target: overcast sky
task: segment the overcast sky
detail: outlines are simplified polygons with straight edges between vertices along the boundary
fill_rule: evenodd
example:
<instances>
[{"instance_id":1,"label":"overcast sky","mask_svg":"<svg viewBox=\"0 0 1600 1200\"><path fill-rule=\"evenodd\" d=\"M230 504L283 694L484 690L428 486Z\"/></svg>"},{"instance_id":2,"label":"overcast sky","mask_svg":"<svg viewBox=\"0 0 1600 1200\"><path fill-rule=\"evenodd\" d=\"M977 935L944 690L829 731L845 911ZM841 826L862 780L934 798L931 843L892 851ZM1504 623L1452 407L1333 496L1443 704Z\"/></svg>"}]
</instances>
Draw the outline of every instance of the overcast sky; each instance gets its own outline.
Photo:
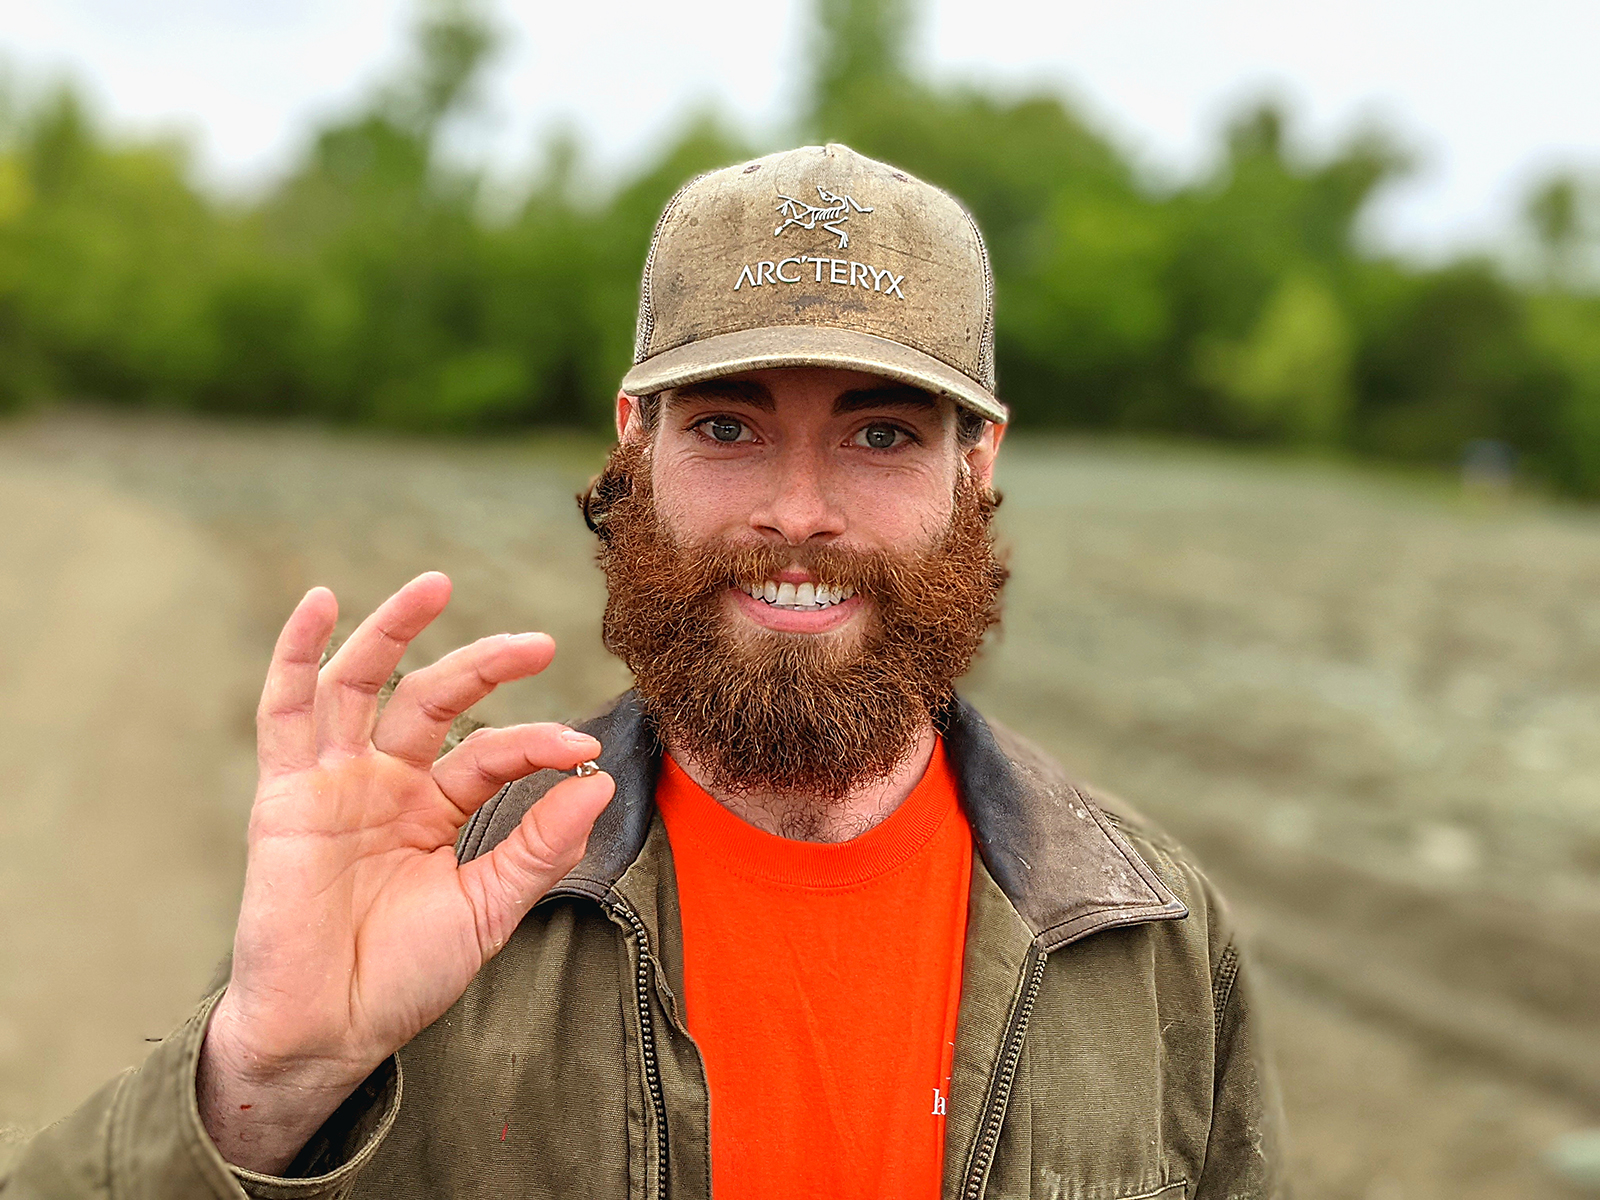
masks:
<instances>
[{"instance_id":1,"label":"overcast sky","mask_svg":"<svg viewBox=\"0 0 1600 1200\"><path fill-rule=\"evenodd\" d=\"M1364 119L1379 118L1422 154L1423 169L1375 214L1384 241L1424 251L1491 241L1507 228L1527 182L1557 164L1600 167L1600 3L1591 0L1057 0L931 0L919 42L922 64L941 78L979 78L1006 89L1042 84L1072 94L1099 124L1158 172L1188 172L1215 146L1218 122L1243 98L1274 90L1297 103L1311 137L1325 145ZM64 69L82 80L116 121L131 128L176 125L194 131L208 175L234 185L264 178L288 161L312 120L351 101L398 61L413 8L403 0L0 0L0 51L29 77ZM758 135L772 130L796 94L804 0L613 0L605 4L504 0L498 6L512 39L495 72L492 139L499 162L523 161L540 132L561 121L576 126L612 169L637 161L690 106L714 97Z\"/></svg>"}]
</instances>

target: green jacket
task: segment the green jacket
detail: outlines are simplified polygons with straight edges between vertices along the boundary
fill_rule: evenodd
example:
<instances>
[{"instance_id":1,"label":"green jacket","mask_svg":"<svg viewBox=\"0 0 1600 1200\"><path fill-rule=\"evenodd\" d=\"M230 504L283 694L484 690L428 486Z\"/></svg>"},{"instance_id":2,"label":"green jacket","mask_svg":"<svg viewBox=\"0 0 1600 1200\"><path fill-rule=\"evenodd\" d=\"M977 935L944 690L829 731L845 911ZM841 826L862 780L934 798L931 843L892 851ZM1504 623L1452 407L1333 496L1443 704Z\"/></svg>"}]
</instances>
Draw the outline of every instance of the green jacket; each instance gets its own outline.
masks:
<instances>
[{"instance_id":1,"label":"green jacket","mask_svg":"<svg viewBox=\"0 0 1600 1200\"><path fill-rule=\"evenodd\" d=\"M195 1067L213 997L148 1057L22 1149L0 1191L3 1200L62 1195L147 1200L229 1197L591 1197L686 1200L710 1195L709 1096L700 1056L684 1022L680 923L670 845L652 804L659 749L631 694L585 728L599 737L618 792L594 829L584 861L534 909L453 1007L369 1079L316 1136L283 1180L257 1176L225 1165L203 1131L195 1099ZM1175 844L1138 819L1072 786L1041 752L958 703L943 719L945 739L976 842L954 1072L948 1100L943 1194L948 1200L1032 1196L1111 1200L1281 1196L1277 1103L1230 920L1216 893ZM544 771L506 789L470 820L457 847L465 860L494 845L559 775Z\"/></svg>"}]
</instances>

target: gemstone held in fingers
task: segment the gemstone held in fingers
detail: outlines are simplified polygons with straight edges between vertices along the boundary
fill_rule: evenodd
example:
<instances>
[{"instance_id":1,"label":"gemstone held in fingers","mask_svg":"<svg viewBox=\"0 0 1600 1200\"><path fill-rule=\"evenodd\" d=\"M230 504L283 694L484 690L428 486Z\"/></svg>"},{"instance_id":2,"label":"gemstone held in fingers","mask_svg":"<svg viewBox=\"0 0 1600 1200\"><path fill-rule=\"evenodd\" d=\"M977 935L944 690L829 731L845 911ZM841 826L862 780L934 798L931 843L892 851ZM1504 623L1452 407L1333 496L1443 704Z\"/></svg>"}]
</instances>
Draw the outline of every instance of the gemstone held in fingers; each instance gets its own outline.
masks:
<instances>
[{"instance_id":1,"label":"gemstone held in fingers","mask_svg":"<svg viewBox=\"0 0 1600 1200\"><path fill-rule=\"evenodd\" d=\"M462 809L463 819L503 786L541 769L566 772L585 759L599 755L599 742L580 733L574 742L574 731L552 722L500 728L479 729L433 765L432 776L446 797Z\"/></svg>"}]
</instances>

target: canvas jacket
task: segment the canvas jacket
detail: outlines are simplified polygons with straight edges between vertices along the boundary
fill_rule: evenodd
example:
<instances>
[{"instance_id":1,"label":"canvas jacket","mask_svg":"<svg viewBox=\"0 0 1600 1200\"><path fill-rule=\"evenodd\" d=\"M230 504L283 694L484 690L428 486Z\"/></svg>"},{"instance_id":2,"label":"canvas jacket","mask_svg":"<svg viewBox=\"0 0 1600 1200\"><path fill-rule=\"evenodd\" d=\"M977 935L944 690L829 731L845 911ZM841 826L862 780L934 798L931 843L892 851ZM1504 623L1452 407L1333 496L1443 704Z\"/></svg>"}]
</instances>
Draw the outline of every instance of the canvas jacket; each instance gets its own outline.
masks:
<instances>
[{"instance_id":1,"label":"canvas jacket","mask_svg":"<svg viewBox=\"0 0 1600 1200\"><path fill-rule=\"evenodd\" d=\"M585 727L604 743L601 765L616 778L617 794L594 828L585 859L536 906L453 1007L374 1074L321 1129L283 1179L259 1176L227 1166L204 1133L195 1098L195 1069L214 995L147 1058L22 1149L0 1190L2 1200L81 1196L123 1200L580 1197L673 1200L710 1197L709 1103L703 1060L685 1025L679 909L670 846L652 799L660 750L632 694ZM1072 785L1042 753L958 702L940 721L976 846L943 1169L944 1198L1059 1197L1081 1200L1227 1200L1281 1195L1277 1105L1234 932L1217 894L1176 845L1123 807ZM467 860L494 846L560 775L543 771L500 792L463 830L457 853Z\"/></svg>"}]
</instances>

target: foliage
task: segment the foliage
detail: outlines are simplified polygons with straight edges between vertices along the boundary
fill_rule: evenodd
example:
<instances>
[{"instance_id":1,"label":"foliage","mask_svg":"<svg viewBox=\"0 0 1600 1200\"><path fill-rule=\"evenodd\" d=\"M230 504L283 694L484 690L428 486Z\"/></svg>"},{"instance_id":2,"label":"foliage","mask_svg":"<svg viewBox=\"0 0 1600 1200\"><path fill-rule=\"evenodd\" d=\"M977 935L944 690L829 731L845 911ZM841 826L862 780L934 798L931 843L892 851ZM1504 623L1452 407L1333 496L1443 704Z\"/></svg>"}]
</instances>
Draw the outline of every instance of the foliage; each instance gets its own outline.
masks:
<instances>
[{"instance_id":1,"label":"foliage","mask_svg":"<svg viewBox=\"0 0 1600 1200\"><path fill-rule=\"evenodd\" d=\"M1474 438L1509 442L1527 469L1574 494L1600 494L1600 309L1591 269L1600 232L1594 188L1578 175L1556 175L1529 193L1526 234L1540 269L1523 280L1483 259L1425 267L1365 250L1358 232L1373 197L1407 170L1404 155L1371 130L1320 156L1298 151L1283 107L1266 102L1241 113L1225 131L1214 168L1180 187L1155 187L1060 94L1007 95L919 78L909 51L913 0L814 0L808 86L797 130L890 160L960 195L986 232L998 281L997 353L1002 393L1022 425L1175 432L1448 463ZM255 203L229 205L195 187L183 145L111 137L69 88L30 98L0 95L0 410L67 395L229 413L296 415L414 429L470 431L557 424L602 426L631 350L638 277L655 216L683 179L756 152L712 113L697 115L657 157L602 196L581 187L582 150L571 138L553 137L531 182L512 208L487 204L483 177L445 154L453 128L479 104L477 85L498 44L494 24L469 0L432 0L422 8L411 64L360 107L314 132L297 166Z\"/></svg>"}]
</instances>

